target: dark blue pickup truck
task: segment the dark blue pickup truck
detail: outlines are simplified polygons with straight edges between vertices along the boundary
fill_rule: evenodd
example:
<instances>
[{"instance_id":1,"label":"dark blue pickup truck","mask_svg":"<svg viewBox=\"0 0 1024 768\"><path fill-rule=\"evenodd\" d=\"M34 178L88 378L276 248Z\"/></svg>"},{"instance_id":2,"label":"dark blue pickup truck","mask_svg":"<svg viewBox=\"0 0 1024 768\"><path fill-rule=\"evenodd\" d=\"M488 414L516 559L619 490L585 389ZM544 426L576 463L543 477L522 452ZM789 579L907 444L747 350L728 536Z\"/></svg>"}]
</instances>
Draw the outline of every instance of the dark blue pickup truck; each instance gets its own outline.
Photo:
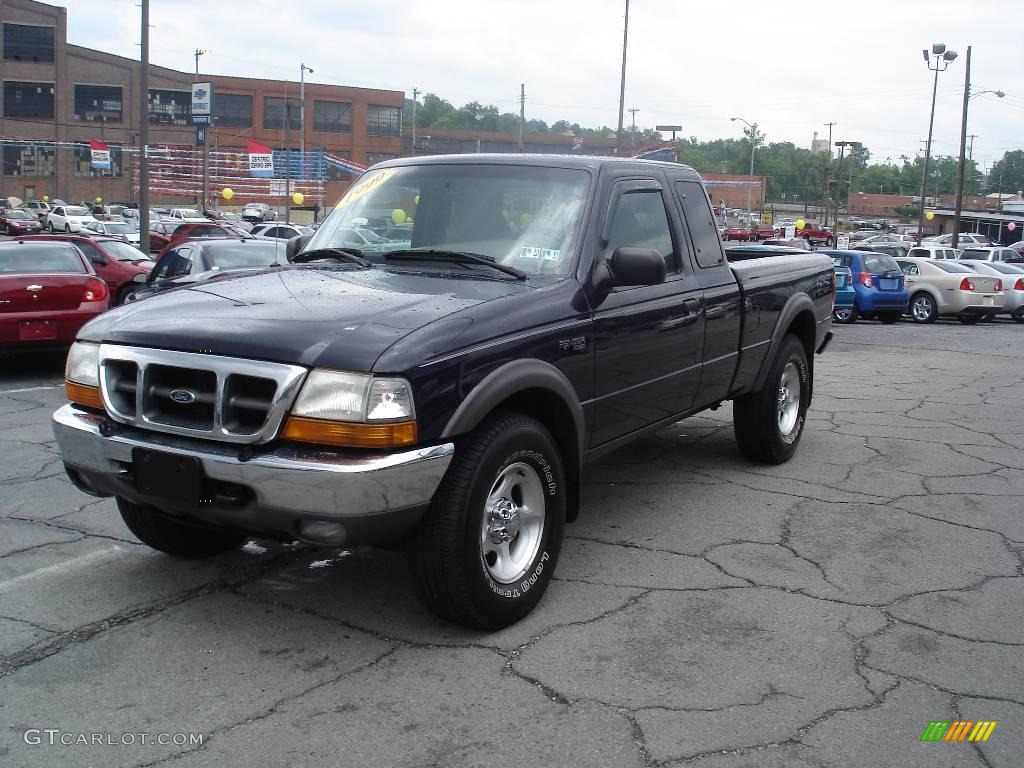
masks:
<instances>
[{"instance_id":1,"label":"dark blue pickup truck","mask_svg":"<svg viewBox=\"0 0 1024 768\"><path fill-rule=\"evenodd\" d=\"M65 382L70 403L54 413L54 427L70 479L88 494L116 497L123 520L140 540L171 555L200 558L233 548L248 534L325 545L404 545L423 601L443 618L481 628L499 628L521 619L536 605L555 571L565 525L578 517L583 463L667 425L731 399L739 450L753 462L782 463L796 451L811 399L814 356L829 340L834 283L831 259L807 253L727 263L704 186L694 170L677 164L603 158L468 155L397 160L375 166L355 183L315 234L288 242L288 264L174 291L111 311L85 326L69 355ZM384 233L402 221L401 239L375 238L373 250L358 248L370 232Z\"/></svg>"}]
</instances>

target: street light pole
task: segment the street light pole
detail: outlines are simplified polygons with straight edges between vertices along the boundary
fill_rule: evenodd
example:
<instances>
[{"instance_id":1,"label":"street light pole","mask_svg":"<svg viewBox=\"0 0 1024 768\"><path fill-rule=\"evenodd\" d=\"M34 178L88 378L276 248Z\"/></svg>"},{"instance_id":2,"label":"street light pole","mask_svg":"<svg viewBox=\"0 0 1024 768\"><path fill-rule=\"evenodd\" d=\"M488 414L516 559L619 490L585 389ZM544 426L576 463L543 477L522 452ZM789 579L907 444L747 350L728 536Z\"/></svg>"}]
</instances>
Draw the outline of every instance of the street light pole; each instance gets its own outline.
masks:
<instances>
[{"instance_id":1,"label":"street light pole","mask_svg":"<svg viewBox=\"0 0 1024 768\"><path fill-rule=\"evenodd\" d=\"M951 62L957 58L957 52L947 49L944 43L933 44L931 52L935 56L933 68L928 49L921 51L929 69L935 72L934 78L928 136L923 167L918 232L917 233L917 245L921 244L925 219L925 204L928 168L929 164L933 132L938 73L945 70Z\"/></svg>"},{"instance_id":2,"label":"street light pole","mask_svg":"<svg viewBox=\"0 0 1024 768\"><path fill-rule=\"evenodd\" d=\"M750 139L751 143L751 151L750 170L748 180L748 204L747 208L748 222L752 219L752 192L754 164L754 157L756 142L756 124L752 124L746 120L740 117L733 117L729 120L734 121L739 120L747 125L751 131Z\"/></svg>"},{"instance_id":3,"label":"street light pole","mask_svg":"<svg viewBox=\"0 0 1024 768\"><path fill-rule=\"evenodd\" d=\"M140 230L140 246L144 245L143 252L149 254L149 212L149 165L148 152L149 96L148 92L149 74L149 0L141 0L141 25L139 123L139 198Z\"/></svg>"},{"instance_id":4,"label":"street light pole","mask_svg":"<svg viewBox=\"0 0 1024 768\"><path fill-rule=\"evenodd\" d=\"M845 148L850 146L851 150L849 173L847 205L847 214L849 218L850 194L852 190L853 162L854 161L853 152L863 145L857 141L838 141L834 144L840 148L840 153L838 169L840 174L842 171L842 163ZM834 225L838 228L839 201L839 197L837 193L835 217L834 218Z\"/></svg>"},{"instance_id":5,"label":"street light pole","mask_svg":"<svg viewBox=\"0 0 1024 768\"><path fill-rule=\"evenodd\" d=\"M306 178L305 173L305 126L304 117L305 109L304 86L304 73L307 71L313 74L313 69L307 66L303 63L300 63L300 178Z\"/></svg>"}]
</instances>

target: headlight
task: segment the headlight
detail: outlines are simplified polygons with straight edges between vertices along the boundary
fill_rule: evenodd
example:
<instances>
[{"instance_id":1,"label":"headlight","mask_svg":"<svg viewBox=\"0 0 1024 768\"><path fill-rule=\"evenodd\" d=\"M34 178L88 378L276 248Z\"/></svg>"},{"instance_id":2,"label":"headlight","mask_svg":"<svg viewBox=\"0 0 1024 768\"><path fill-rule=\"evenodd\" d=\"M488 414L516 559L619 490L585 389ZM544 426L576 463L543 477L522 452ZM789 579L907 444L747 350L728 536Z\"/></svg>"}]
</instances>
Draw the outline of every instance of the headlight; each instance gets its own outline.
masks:
<instances>
[{"instance_id":1,"label":"headlight","mask_svg":"<svg viewBox=\"0 0 1024 768\"><path fill-rule=\"evenodd\" d=\"M370 375L324 370L314 370L309 375L292 410L293 415L311 418L352 422L409 420L415 418L411 389L406 380L394 378L376 378Z\"/></svg>"},{"instance_id":2,"label":"headlight","mask_svg":"<svg viewBox=\"0 0 1024 768\"><path fill-rule=\"evenodd\" d=\"M98 368L99 348L98 344L83 342L76 342L71 346L68 356L66 365L65 378L70 381L93 387L98 387Z\"/></svg>"}]
</instances>

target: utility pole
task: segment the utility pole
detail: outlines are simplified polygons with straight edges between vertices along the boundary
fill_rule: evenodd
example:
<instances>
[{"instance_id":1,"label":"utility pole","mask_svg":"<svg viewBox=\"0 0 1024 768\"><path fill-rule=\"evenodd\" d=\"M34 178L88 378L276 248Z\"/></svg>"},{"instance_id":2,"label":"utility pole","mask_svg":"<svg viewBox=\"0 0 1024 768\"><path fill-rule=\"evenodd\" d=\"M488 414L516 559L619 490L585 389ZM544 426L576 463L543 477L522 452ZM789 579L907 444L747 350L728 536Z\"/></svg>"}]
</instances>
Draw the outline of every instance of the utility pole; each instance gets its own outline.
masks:
<instances>
[{"instance_id":1,"label":"utility pole","mask_svg":"<svg viewBox=\"0 0 1024 768\"><path fill-rule=\"evenodd\" d=\"M309 71L312 75L313 69L300 62L300 179L306 178L305 171L305 131L304 112L305 108L304 89L304 72Z\"/></svg>"},{"instance_id":2,"label":"utility pole","mask_svg":"<svg viewBox=\"0 0 1024 768\"><path fill-rule=\"evenodd\" d=\"M140 246L144 246L143 251L149 254L149 176L148 149L149 97L148 93L149 73L149 0L141 0L140 88L139 109L139 182Z\"/></svg>"},{"instance_id":3,"label":"utility pole","mask_svg":"<svg viewBox=\"0 0 1024 768\"><path fill-rule=\"evenodd\" d=\"M969 154L968 156L970 161L973 162L973 141L979 135L974 134L970 134L968 137L970 141L969 148Z\"/></svg>"},{"instance_id":4,"label":"utility pole","mask_svg":"<svg viewBox=\"0 0 1024 768\"><path fill-rule=\"evenodd\" d=\"M623 128L624 114L624 99L626 75L629 11L629 0L625 1L625 18L623 38L619 109L618 116L618 125L616 137L616 156L621 155L622 149Z\"/></svg>"},{"instance_id":5,"label":"utility pole","mask_svg":"<svg viewBox=\"0 0 1024 768\"><path fill-rule=\"evenodd\" d=\"M417 101L419 92L417 88L413 88L412 93L413 97L412 116L412 130L411 155L415 156L416 152L416 127Z\"/></svg>"},{"instance_id":6,"label":"utility pole","mask_svg":"<svg viewBox=\"0 0 1024 768\"><path fill-rule=\"evenodd\" d=\"M519 153L524 153L525 109L525 84L521 82L520 107L519 136L518 149Z\"/></svg>"},{"instance_id":7,"label":"utility pole","mask_svg":"<svg viewBox=\"0 0 1024 768\"><path fill-rule=\"evenodd\" d=\"M632 108L628 110L631 114L632 120L631 132L632 134L632 150L635 155L636 151L636 121L635 116L639 109L637 108Z\"/></svg>"},{"instance_id":8,"label":"utility pole","mask_svg":"<svg viewBox=\"0 0 1024 768\"><path fill-rule=\"evenodd\" d=\"M286 79L284 105L285 150L286 162L286 169L285 167L286 178L285 209L286 223L290 223L290 209L291 187L290 183L291 171L290 130L290 103L288 97L288 89L289 83Z\"/></svg>"},{"instance_id":9,"label":"utility pole","mask_svg":"<svg viewBox=\"0 0 1024 768\"><path fill-rule=\"evenodd\" d=\"M965 67L965 84L962 107L962 118L960 148L955 200L955 210L953 223L951 248L957 249L959 244L960 220L962 210L965 164L968 112L971 84L971 67L972 47L968 46L966 50Z\"/></svg>"},{"instance_id":10,"label":"utility pole","mask_svg":"<svg viewBox=\"0 0 1024 768\"><path fill-rule=\"evenodd\" d=\"M824 124L829 128L825 185L826 194L825 197L825 218L823 226L828 227L830 205L830 189L829 182L831 179L831 159L832 137L832 127L837 124L835 121Z\"/></svg>"}]
</instances>

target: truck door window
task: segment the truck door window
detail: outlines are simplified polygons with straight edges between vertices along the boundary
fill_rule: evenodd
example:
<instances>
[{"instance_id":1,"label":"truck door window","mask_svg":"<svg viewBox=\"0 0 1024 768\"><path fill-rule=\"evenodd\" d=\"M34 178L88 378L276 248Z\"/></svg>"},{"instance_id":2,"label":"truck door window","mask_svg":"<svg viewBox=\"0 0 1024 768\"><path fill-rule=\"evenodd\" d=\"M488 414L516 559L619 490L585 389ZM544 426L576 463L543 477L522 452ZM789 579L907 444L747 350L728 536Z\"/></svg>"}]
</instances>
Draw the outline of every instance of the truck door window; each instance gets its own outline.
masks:
<instances>
[{"instance_id":1,"label":"truck door window","mask_svg":"<svg viewBox=\"0 0 1024 768\"><path fill-rule=\"evenodd\" d=\"M673 244L668 218L660 188L625 191L615 198L609 220L608 241L605 251L605 258L610 258L617 248L625 246L648 248L656 251L665 259L667 273L671 274L680 271Z\"/></svg>"},{"instance_id":2,"label":"truck door window","mask_svg":"<svg viewBox=\"0 0 1024 768\"><path fill-rule=\"evenodd\" d=\"M696 261L701 268L709 268L721 265L725 261L718 229L704 190L698 182L692 181L676 182L676 190L682 204L683 211L696 253ZM768 225L764 225L762 229L769 230Z\"/></svg>"}]
</instances>

